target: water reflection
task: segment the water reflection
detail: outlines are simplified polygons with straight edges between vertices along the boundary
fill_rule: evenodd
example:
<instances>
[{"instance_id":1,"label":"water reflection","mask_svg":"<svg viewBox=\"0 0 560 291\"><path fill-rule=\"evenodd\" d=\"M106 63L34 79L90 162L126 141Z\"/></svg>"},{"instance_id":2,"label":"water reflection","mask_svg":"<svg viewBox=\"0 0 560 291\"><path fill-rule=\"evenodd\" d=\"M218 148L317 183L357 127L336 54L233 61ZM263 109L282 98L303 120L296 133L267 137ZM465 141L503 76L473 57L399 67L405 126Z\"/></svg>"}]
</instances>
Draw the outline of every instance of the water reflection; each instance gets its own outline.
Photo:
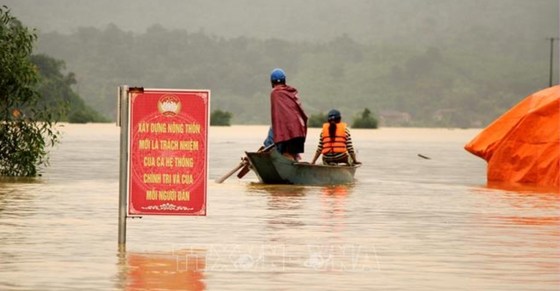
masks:
<instances>
[{"instance_id":1,"label":"water reflection","mask_svg":"<svg viewBox=\"0 0 560 291\"><path fill-rule=\"evenodd\" d=\"M505 224L509 224L541 226L549 225L550 226L560 226L560 217L558 214L558 210L560 210L560 196L551 193L511 192L502 194L501 198L511 206L513 211L512 215L499 215L495 218L502 220ZM560 228L554 228L555 235L560 233Z\"/></svg>"},{"instance_id":2,"label":"water reflection","mask_svg":"<svg viewBox=\"0 0 560 291\"><path fill-rule=\"evenodd\" d=\"M8 186L8 185L12 183L23 184L39 184L44 182L39 178L31 177L18 177L0 176L0 189L1 189Z\"/></svg>"},{"instance_id":3,"label":"water reflection","mask_svg":"<svg viewBox=\"0 0 560 291\"><path fill-rule=\"evenodd\" d=\"M302 216L302 211L306 198L306 194L309 190L308 187L292 185L269 185L257 183L252 183L247 185L247 192L261 195L266 198L266 211L264 212L267 230L270 235L270 241L276 243L281 242L294 231L300 229L305 226Z\"/></svg>"},{"instance_id":4,"label":"water reflection","mask_svg":"<svg viewBox=\"0 0 560 291\"><path fill-rule=\"evenodd\" d=\"M120 275L117 284L119 289L128 290L181 290L200 291L206 289L204 272L206 268L206 251L202 249L198 249L192 248L159 253L153 252L148 253L144 252L127 252L121 251L119 254L119 265Z\"/></svg>"},{"instance_id":5,"label":"water reflection","mask_svg":"<svg viewBox=\"0 0 560 291\"><path fill-rule=\"evenodd\" d=\"M499 204L507 203L507 207L513 215L504 215L504 210L498 215L491 216L506 224L535 225L560 225L560 218L557 213L560 208L560 193L552 192L550 188L536 187L529 185L515 185L500 183L488 183L486 188L493 190L492 200ZM483 193L488 193L482 190ZM529 213L534 215L527 215Z\"/></svg>"},{"instance_id":6,"label":"water reflection","mask_svg":"<svg viewBox=\"0 0 560 291\"><path fill-rule=\"evenodd\" d=\"M510 191L526 193L553 193L560 194L560 187L550 186L544 186L525 184L519 184L503 182L494 182L488 181L486 187L490 189L493 189Z\"/></svg>"},{"instance_id":7,"label":"water reflection","mask_svg":"<svg viewBox=\"0 0 560 291\"><path fill-rule=\"evenodd\" d=\"M321 201L324 209L326 213L329 217L343 217L345 213L345 203L350 190L352 186L344 185L340 185L334 186L325 187L321 189L322 196L321 197Z\"/></svg>"},{"instance_id":8,"label":"water reflection","mask_svg":"<svg viewBox=\"0 0 560 291\"><path fill-rule=\"evenodd\" d=\"M35 198L34 191L35 185L40 184L35 179L29 178L0 178L0 218L3 214L6 218L0 225L5 224L13 226L21 226L22 221L14 220L10 220L14 218L32 215L32 209Z\"/></svg>"},{"instance_id":9,"label":"water reflection","mask_svg":"<svg viewBox=\"0 0 560 291\"><path fill-rule=\"evenodd\" d=\"M310 190L307 187L294 185L270 185L251 183L248 187L249 192L266 194L267 198L267 205L269 210L292 210L301 209L303 201L305 200L305 194Z\"/></svg>"},{"instance_id":10,"label":"water reflection","mask_svg":"<svg viewBox=\"0 0 560 291\"><path fill-rule=\"evenodd\" d=\"M476 266L487 266L485 275L494 280L503 280L504 270L495 267L506 268L510 277L516 278L517 282L557 282L558 266L560 243L557 239L560 235L560 218L558 214L560 210L560 195L542 188L529 186L497 184L492 184L476 190L477 198L486 204L483 212L479 212L474 218L473 223L477 225L477 235L469 238L472 249L477 251L470 256L479 260ZM535 279L538 275L539 279Z\"/></svg>"},{"instance_id":11,"label":"water reflection","mask_svg":"<svg viewBox=\"0 0 560 291\"><path fill-rule=\"evenodd\" d=\"M326 232L331 234L337 236L344 230L346 214L346 201L352 186L348 185L339 185L335 186L328 186L321 189L321 204L322 212L321 218Z\"/></svg>"}]
</instances>

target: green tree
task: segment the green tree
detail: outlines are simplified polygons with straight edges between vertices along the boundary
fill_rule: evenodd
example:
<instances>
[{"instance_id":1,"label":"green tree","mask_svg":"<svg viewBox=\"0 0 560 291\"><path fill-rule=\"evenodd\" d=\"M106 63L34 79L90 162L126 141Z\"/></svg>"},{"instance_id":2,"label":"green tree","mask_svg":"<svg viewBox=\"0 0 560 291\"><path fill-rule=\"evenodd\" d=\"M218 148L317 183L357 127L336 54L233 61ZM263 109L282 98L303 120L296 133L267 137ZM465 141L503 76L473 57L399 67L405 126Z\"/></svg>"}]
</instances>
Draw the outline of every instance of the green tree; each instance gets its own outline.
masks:
<instances>
[{"instance_id":1,"label":"green tree","mask_svg":"<svg viewBox=\"0 0 560 291\"><path fill-rule=\"evenodd\" d=\"M38 91L41 97L38 104L51 108L51 113L56 115L55 117L57 121L64 121L72 123L102 122L106 122L107 120L86 104L78 94L74 92L71 86L77 83L74 73L71 72L65 75L61 71L65 69L65 62L58 60L46 55L40 54L31 56L31 60L36 66L40 75L40 81L38 85Z\"/></svg>"},{"instance_id":2,"label":"green tree","mask_svg":"<svg viewBox=\"0 0 560 291\"><path fill-rule=\"evenodd\" d=\"M327 115L321 112L317 114L311 114L308 120L308 127L313 128L321 128L323 124L324 123L325 123L327 119Z\"/></svg>"},{"instance_id":3,"label":"green tree","mask_svg":"<svg viewBox=\"0 0 560 291\"><path fill-rule=\"evenodd\" d=\"M39 77L38 71L31 61L30 56L33 48L33 44L37 37L35 32L28 29L16 18L11 15L9 8L3 5L0 9L0 142L0 176L38 176L38 167L48 165L48 147L56 144L59 139L59 134L55 127L56 123L51 110L45 106L38 106L39 96L36 87Z\"/></svg>"},{"instance_id":4,"label":"green tree","mask_svg":"<svg viewBox=\"0 0 560 291\"><path fill-rule=\"evenodd\" d=\"M367 108L365 108L360 117L354 119L352 125L353 128L374 128L374 129L378 127L378 123L377 119L372 116L371 115L371 111Z\"/></svg>"},{"instance_id":5,"label":"green tree","mask_svg":"<svg viewBox=\"0 0 560 291\"><path fill-rule=\"evenodd\" d=\"M211 113L211 116L210 125L219 126L230 126L230 120L232 116L230 112L218 110L216 110Z\"/></svg>"}]
</instances>

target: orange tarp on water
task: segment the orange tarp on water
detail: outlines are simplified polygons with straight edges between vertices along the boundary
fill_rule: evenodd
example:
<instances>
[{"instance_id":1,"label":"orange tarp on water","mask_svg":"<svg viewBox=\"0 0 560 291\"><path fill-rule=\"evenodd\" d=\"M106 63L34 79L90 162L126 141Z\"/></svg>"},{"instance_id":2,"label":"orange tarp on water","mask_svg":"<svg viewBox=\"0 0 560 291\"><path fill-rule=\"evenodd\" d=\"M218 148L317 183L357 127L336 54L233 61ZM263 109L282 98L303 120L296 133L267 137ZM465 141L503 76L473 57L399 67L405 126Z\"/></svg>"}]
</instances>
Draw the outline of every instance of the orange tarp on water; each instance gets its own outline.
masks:
<instances>
[{"instance_id":1,"label":"orange tarp on water","mask_svg":"<svg viewBox=\"0 0 560 291\"><path fill-rule=\"evenodd\" d=\"M560 114L560 86L554 86L528 96L496 120L481 132L471 141L465 145L465 149L487 161L487 181L492 182L502 182L526 184L560 188Z\"/></svg>"}]
</instances>

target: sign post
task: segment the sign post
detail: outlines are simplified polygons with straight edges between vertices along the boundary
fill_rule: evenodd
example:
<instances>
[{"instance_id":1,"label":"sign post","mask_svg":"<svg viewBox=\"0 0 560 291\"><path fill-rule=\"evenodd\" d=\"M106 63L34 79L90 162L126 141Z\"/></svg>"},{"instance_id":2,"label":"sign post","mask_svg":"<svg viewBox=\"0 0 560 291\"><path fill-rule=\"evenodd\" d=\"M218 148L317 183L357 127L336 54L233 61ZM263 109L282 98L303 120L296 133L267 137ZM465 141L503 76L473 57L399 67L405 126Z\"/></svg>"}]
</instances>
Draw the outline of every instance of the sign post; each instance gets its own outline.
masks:
<instances>
[{"instance_id":1,"label":"sign post","mask_svg":"<svg viewBox=\"0 0 560 291\"><path fill-rule=\"evenodd\" d=\"M120 172L119 181L119 212L118 235L118 241L119 247L124 247L126 240L126 214L127 192L127 180L128 172L127 168L128 158L127 160L128 152L128 95L128 86L120 86L118 91L117 124L121 128L120 135L120 153L119 174Z\"/></svg>"},{"instance_id":2,"label":"sign post","mask_svg":"<svg viewBox=\"0 0 560 291\"><path fill-rule=\"evenodd\" d=\"M161 215L189 215L206 216L206 199L208 172L208 139L210 90L182 90L129 88L121 85L119 92L121 139L121 169L119 209L119 244L124 244L126 240L126 219L122 218L124 211L124 216Z\"/></svg>"}]
</instances>

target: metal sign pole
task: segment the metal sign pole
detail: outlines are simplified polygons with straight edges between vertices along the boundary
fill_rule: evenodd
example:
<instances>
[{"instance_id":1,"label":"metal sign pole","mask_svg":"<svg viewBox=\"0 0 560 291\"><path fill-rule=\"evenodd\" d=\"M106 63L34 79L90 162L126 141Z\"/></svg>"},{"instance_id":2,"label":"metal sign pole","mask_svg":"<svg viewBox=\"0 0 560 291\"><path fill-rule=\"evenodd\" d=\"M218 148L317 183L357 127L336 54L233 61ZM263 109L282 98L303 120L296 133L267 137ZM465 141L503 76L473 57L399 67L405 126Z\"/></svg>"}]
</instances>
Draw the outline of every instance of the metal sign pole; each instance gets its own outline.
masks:
<instances>
[{"instance_id":1,"label":"metal sign pole","mask_svg":"<svg viewBox=\"0 0 560 291\"><path fill-rule=\"evenodd\" d=\"M552 87L553 85L553 72L554 74L553 68L554 50L554 43L555 39L556 41L560 40L560 38L556 37L552 37L548 38L550 41L550 51L549 78L549 87Z\"/></svg>"},{"instance_id":2,"label":"metal sign pole","mask_svg":"<svg viewBox=\"0 0 560 291\"><path fill-rule=\"evenodd\" d=\"M120 145L119 186L119 206L118 239L119 248L124 248L126 241L127 195L128 189L127 181L128 169L128 125L129 123L128 119L129 113L128 91L128 86L124 85L119 87L118 98L118 108L117 125L121 127L120 136Z\"/></svg>"}]
</instances>

